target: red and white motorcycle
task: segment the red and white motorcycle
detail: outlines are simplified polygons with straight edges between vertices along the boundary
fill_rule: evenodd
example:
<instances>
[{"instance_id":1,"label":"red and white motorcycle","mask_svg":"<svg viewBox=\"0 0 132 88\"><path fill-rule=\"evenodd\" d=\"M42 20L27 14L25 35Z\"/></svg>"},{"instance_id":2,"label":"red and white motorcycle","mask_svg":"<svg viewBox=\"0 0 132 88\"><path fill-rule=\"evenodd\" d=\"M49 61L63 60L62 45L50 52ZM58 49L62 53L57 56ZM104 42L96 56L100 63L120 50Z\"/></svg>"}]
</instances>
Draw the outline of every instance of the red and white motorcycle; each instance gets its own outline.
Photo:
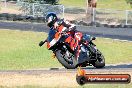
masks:
<instances>
[{"instance_id":1,"label":"red and white motorcycle","mask_svg":"<svg viewBox=\"0 0 132 88\"><path fill-rule=\"evenodd\" d=\"M66 34L61 33L51 28L48 34L48 36L46 40L45 41L41 41L39 44L39 46L42 46L46 41L47 43L47 48L50 50L52 50L58 60L65 68L69 69L73 69L77 68L80 64L78 66L77 59L76 61L74 54L75 56L75 52L71 49L69 44L67 44L65 40L66 40L66 38L70 37ZM91 38L89 35L85 34L83 35L82 48L83 50L85 55L87 56L87 54L90 58L91 59L81 64L81 66L85 67L89 65L92 65L97 68L101 68L105 66L105 59L101 52L97 49L95 44L92 41L96 39L95 37ZM85 43L87 40L88 44L85 44Z\"/></svg>"}]
</instances>

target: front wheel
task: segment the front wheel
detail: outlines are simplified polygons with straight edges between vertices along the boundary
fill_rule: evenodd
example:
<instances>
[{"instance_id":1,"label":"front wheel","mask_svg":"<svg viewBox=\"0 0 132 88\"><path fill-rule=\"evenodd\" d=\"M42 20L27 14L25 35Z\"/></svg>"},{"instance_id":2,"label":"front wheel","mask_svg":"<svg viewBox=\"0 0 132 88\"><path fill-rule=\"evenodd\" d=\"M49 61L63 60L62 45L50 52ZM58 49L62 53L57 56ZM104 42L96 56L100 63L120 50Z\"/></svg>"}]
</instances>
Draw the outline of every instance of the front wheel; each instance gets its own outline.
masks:
<instances>
[{"instance_id":1,"label":"front wheel","mask_svg":"<svg viewBox=\"0 0 132 88\"><path fill-rule=\"evenodd\" d=\"M76 66L76 61L74 55L72 54L68 51L65 52L60 50L57 50L56 52L56 56L58 60L65 68L70 69L74 69L78 66ZM66 52L70 54L68 56L66 53Z\"/></svg>"},{"instance_id":2,"label":"front wheel","mask_svg":"<svg viewBox=\"0 0 132 88\"><path fill-rule=\"evenodd\" d=\"M103 68L105 65L105 59L102 53L98 50L97 51L97 60L94 62L92 62L92 65L97 68Z\"/></svg>"}]
</instances>

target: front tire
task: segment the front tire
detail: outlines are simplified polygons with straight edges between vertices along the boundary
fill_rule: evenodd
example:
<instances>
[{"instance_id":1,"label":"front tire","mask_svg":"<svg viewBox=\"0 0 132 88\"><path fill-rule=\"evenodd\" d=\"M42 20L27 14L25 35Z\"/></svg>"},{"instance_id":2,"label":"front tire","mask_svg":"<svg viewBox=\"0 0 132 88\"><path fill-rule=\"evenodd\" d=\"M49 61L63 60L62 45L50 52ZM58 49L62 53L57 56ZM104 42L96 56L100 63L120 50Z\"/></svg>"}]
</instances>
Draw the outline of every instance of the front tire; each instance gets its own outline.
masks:
<instances>
[{"instance_id":1,"label":"front tire","mask_svg":"<svg viewBox=\"0 0 132 88\"><path fill-rule=\"evenodd\" d=\"M93 66L97 68L101 68L105 67L105 59L102 53L98 50L97 51L97 55L98 53L97 60L91 64L93 65Z\"/></svg>"},{"instance_id":2,"label":"front tire","mask_svg":"<svg viewBox=\"0 0 132 88\"><path fill-rule=\"evenodd\" d=\"M68 58L64 58L64 53L63 55L61 50L57 50L59 51L56 51L56 56L58 60L65 68L70 69L74 69L78 66L76 66L76 61L74 57L72 57L73 63L71 65L66 59Z\"/></svg>"}]
</instances>

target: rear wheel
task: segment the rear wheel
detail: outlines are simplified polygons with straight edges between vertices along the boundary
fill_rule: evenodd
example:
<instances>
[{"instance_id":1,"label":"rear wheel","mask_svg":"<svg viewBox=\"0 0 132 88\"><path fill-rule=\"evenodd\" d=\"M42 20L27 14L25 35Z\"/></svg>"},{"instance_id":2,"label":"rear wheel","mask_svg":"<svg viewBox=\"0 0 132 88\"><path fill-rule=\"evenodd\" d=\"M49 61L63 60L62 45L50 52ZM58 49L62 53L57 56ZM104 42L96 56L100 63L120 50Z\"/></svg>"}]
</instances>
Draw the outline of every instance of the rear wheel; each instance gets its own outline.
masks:
<instances>
[{"instance_id":1,"label":"rear wheel","mask_svg":"<svg viewBox=\"0 0 132 88\"><path fill-rule=\"evenodd\" d=\"M101 52L98 50L97 51L97 60L94 62L92 62L92 65L97 68L103 68L105 65L105 59Z\"/></svg>"},{"instance_id":2,"label":"rear wheel","mask_svg":"<svg viewBox=\"0 0 132 88\"><path fill-rule=\"evenodd\" d=\"M78 66L76 66L77 62L75 59L74 55L67 50L66 52L59 50L57 51L56 52L56 56L58 60L65 68L70 69L74 69ZM65 53L69 53L69 55L68 55Z\"/></svg>"}]
</instances>

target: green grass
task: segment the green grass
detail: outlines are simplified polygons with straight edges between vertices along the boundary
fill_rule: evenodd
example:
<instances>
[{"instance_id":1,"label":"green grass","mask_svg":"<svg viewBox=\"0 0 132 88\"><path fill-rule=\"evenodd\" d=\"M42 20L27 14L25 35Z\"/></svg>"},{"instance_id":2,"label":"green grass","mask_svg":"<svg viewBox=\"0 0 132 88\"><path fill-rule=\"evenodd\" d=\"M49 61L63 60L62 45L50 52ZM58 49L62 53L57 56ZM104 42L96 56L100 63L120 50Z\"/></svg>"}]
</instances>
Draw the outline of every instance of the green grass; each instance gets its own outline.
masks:
<instances>
[{"instance_id":1,"label":"green grass","mask_svg":"<svg viewBox=\"0 0 132 88\"><path fill-rule=\"evenodd\" d=\"M85 7L86 3L85 5L85 0L59 0L60 2L58 3L65 5L66 6L70 6L81 7Z\"/></svg>"},{"instance_id":2,"label":"green grass","mask_svg":"<svg viewBox=\"0 0 132 88\"><path fill-rule=\"evenodd\" d=\"M122 10L131 9L130 3L129 5L126 1L127 0L98 0L97 8L106 8L117 9Z\"/></svg>"},{"instance_id":3,"label":"green grass","mask_svg":"<svg viewBox=\"0 0 132 88\"><path fill-rule=\"evenodd\" d=\"M129 42L119 41L111 39L107 39L97 38L97 40L95 40L95 44L97 44L97 46L101 52L103 52L104 55L106 59L106 63L112 64L115 63L113 64L120 63L132 63L132 42Z\"/></svg>"},{"instance_id":4,"label":"green grass","mask_svg":"<svg viewBox=\"0 0 132 88\"><path fill-rule=\"evenodd\" d=\"M0 70L10 70L29 69L35 69L42 68L55 67L59 67L62 65L56 60L58 59L52 59L52 52L48 50L47 51L46 45L42 47L39 47L38 44L42 39L46 38L47 34L39 32L23 31L4 30L1 29L0 32ZM102 51L106 59L106 64L119 63L131 63L132 59L132 42L127 42L115 41L111 39L107 39L97 38L98 39L94 42L96 43L98 48Z\"/></svg>"},{"instance_id":5,"label":"green grass","mask_svg":"<svg viewBox=\"0 0 132 88\"><path fill-rule=\"evenodd\" d=\"M9 70L16 69L31 69L40 68L53 67L60 66L60 64L55 59L51 59L51 52L46 49L46 46L42 47L39 47L38 44L42 39L46 38L47 35L43 33L31 32L14 31L4 30L0 30L0 42L1 40L0 47L0 70L4 70L11 69Z\"/></svg>"},{"instance_id":6,"label":"green grass","mask_svg":"<svg viewBox=\"0 0 132 88\"><path fill-rule=\"evenodd\" d=\"M97 8L105 8L118 9L120 10L131 9L130 3L129 5L126 1L127 0L98 0L97 4ZM70 6L77 7L86 8L86 0L60 0L60 4L62 4L66 6Z\"/></svg>"}]
</instances>

